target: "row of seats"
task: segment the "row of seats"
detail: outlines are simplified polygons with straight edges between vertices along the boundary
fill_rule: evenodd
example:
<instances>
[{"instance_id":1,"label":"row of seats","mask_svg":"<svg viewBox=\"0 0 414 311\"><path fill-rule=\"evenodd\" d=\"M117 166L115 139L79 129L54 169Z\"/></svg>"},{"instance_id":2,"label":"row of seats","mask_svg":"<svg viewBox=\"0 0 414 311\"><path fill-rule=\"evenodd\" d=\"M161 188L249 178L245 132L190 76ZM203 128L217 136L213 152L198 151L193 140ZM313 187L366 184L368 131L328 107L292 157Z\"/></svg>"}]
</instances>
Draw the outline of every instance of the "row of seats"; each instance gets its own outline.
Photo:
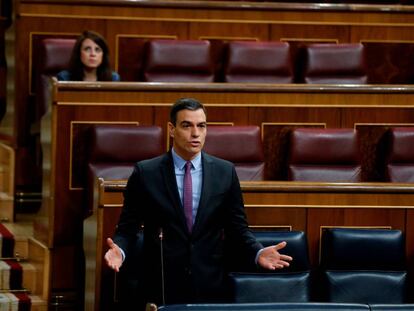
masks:
<instances>
[{"instance_id":1,"label":"row of seats","mask_svg":"<svg viewBox=\"0 0 414 311\"><path fill-rule=\"evenodd\" d=\"M265 246L273 245L281 241L286 241L287 245L282 252L293 257L290 267L280 270L273 271L261 269L252 263L240 262L243 257L236 249L232 249L228 252L235 255L237 259L229 257L229 302L238 310L255 310L252 304L261 304L269 306L275 303L283 310L289 306L288 310L330 310L334 306L333 310L355 310L349 306L355 304L384 304L385 310L414 310L414 305L409 303L413 297L408 292L408 275L405 256L405 236L400 230L382 229L338 228L327 228L321 231L320 256L320 264L316 267L312 267L309 260L307 239L305 233L301 231L252 231L257 239ZM132 275L126 266L121 272L126 279L138 278L142 271L136 269ZM218 305L204 305L199 309L222 310ZM341 308L337 309L335 304L341 304ZM365 306L363 310L370 310ZM395 309L390 307L400 306ZM273 306L268 308L273 311Z\"/></svg>"},{"instance_id":2,"label":"row of seats","mask_svg":"<svg viewBox=\"0 0 414 311\"><path fill-rule=\"evenodd\" d=\"M307 128L299 128L291 130L288 160L288 180L297 181L350 182L359 182L364 181L362 174L363 166L360 139L358 131L354 129L329 129ZM377 181L410 183L414 181L414 150L411 146L414 142L414 127L390 127L379 141L376 153L379 169L382 175L381 179Z\"/></svg>"},{"instance_id":3,"label":"row of seats","mask_svg":"<svg viewBox=\"0 0 414 311\"><path fill-rule=\"evenodd\" d=\"M367 77L364 57L364 46L360 44L311 44L304 46L304 51L298 54L302 59L294 59L290 44L286 42L270 41L229 41L221 50L225 51L218 56L213 43L207 40L180 40L152 39L145 43L142 59L136 62L136 68L131 68L127 62L128 69L124 72L135 71L134 77L124 74L122 66L123 60L120 61L121 80L132 81L163 82L233 82L288 83L298 82L309 83L345 83L359 84L367 82ZM53 75L67 67L71 50L75 41L74 39L45 39L42 43L40 59L37 70L39 74ZM302 71L298 73L295 64L304 63ZM133 58L141 53L137 50Z\"/></svg>"},{"instance_id":4,"label":"row of seats","mask_svg":"<svg viewBox=\"0 0 414 311\"><path fill-rule=\"evenodd\" d=\"M309 261L306 235L300 231L283 232L271 231L260 231L254 232L257 239L265 246L269 246L281 241L287 241L287 245L283 252L295 258L287 269L273 271L261 270L251 264L244 267L230 267L231 271L238 271L230 273L231 285L231 298L235 303L280 302L309 302L313 301L326 302L355 303L405 303L409 300L407 288L408 282L405 259L405 242L403 233L399 230L344 228L324 228L321 233L319 266L312 269Z\"/></svg>"},{"instance_id":5,"label":"row of seats","mask_svg":"<svg viewBox=\"0 0 414 311\"><path fill-rule=\"evenodd\" d=\"M288 181L351 182L362 182L362 171L361 152L358 147L358 131L353 129L297 128L290 131L289 155L286 166L288 171ZM166 151L164 138L161 127L155 126L115 125L96 125L91 127L86 139L88 148L88 161L87 204L86 216L91 213L93 206L93 186L97 177L108 179L127 179L132 171L133 164L138 161L158 156ZM208 153L227 160L233 162L240 180L265 180L267 167L263 147L260 128L256 126L209 126L204 149ZM387 147L379 149L383 153L385 176L384 181L395 182L414 182L414 149L410 147L414 142L414 127L398 127L389 129L385 139Z\"/></svg>"},{"instance_id":6,"label":"row of seats","mask_svg":"<svg viewBox=\"0 0 414 311\"><path fill-rule=\"evenodd\" d=\"M292 60L294 54L289 43L283 42L261 41L231 41L219 49L227 52L218 53L212 42L207 40L177 40L153 39L147 41L136 51L129 55L127 60L120 61L119 70L122 81L166 82L200 82L204 83L215 82L268 83L291 83L295 82L314 83L350 83L357 84L366 83L367 79L365 64L364 46L360 44L316 44L308 45L298 55L303 55L303 61ZM34 64L32 78L36 95L34 123L38 122L47 110L49 91L49 76L55 76L60 71L68 68L69 62L75 39L48 38L41 41L39 57ZM304 69L298 70L296 63L301 64L305 62Z\"/></svg>"}]
</instances>

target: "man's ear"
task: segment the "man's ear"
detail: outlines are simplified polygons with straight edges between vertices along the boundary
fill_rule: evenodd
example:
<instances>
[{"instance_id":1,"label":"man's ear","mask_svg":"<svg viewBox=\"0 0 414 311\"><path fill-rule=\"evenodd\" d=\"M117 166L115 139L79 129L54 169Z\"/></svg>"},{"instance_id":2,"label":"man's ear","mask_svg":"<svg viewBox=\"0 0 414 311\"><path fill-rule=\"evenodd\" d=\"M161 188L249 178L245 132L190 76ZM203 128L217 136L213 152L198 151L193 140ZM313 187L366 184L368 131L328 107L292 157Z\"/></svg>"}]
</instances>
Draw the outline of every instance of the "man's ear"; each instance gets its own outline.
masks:
<instances>
[{"instance_id":1,"label":"man's ear","mask_svg":"<svg viewBox=\"0 0 414 311\"><path fill-rule=\"evenodd\" d=\"M175 138L174 137L175 126L170 122L168 122L169 135L171 138Z\"/></svg>"}]
</instances>

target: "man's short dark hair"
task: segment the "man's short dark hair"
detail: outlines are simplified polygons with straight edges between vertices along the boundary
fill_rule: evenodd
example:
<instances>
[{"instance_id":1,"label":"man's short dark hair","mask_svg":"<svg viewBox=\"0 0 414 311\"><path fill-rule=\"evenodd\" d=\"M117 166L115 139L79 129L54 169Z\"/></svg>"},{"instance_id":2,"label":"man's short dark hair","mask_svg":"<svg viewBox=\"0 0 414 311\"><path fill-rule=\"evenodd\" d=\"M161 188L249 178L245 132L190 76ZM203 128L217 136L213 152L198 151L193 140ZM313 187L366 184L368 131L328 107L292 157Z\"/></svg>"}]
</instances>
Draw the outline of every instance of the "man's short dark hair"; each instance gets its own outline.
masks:
<instances>
[{"instance_id":1,"label":"man's short dark hair","mask_svg":"<svg viewBox=\"0 0 414 311\"><path fill-rule=\"evenodd\" d=\"M206 115L206 110L203 104L201 103L197 100L193 98L180 98L175 102L170 111L170 121L175 127L176 123L177 117L178 112L185 109L195 111L199 109L202 109Z\"/></svg>"}]
</instances>

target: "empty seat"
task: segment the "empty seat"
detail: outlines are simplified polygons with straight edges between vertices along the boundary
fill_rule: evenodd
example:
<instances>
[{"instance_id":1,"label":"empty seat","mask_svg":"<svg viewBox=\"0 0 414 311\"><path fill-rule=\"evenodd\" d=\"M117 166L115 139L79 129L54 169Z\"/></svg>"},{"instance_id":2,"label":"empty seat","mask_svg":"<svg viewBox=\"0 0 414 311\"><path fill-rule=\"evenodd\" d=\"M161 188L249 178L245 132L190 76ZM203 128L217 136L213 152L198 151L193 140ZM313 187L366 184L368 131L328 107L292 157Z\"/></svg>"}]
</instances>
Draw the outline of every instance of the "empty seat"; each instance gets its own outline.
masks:
<instances>
[{"instance_id":1,"label":"empty seat","mask_svg":"<svg viewBox=\"0 0 414 311\"><path fill-rule=\"evenodd\" d=\"M157 156L164 153L162 129L157 126L114 125L96 125L90 128L88 144L88 181L87 188L85 192L87 196L87 208L86 215L91 215L93 207L93 188L97 177L108 179L128 179L132 172L135 162Z\"/></svg>"},{"instance_id":2,"label":"empty seat","mask_svg":"<svg viewBox=\"0 0 414 311\"><path fill-rule=\"evenodd\" d=\"M396 182L414 182L414 150L413 146L414 142L414 127L397 127L389 129L388 135L386 163L385 173L387 181Z\"/></svg>"},{"instance_id":3,"label":"empty seat","mask_svg":"<svg viewBox=\"0 0 414 311\"><path fill-rule=\"evenodd\" d=\"M325 297L328 302L361 303L373 304L388 303L404 303L406 299L407 273L405 263L405 244L403 234L400 230L341 228L329 228L322 231L321 244L321 253L320 266L325 279Z\"/></svg>"},{"instance_id":4,"label":"empty seat","mask_svg":"<svg viewBox=\"0 0 414 311\"><path fill-rule=\"evenodd\" d=\"M264 156L260 128L257 126L209 126L204 147L204 151L210 154L234 163L238 176L240 180L264 180Z\"/></svg>"},{"instance_id":5,"label":"empty seat","mask_svg":"<svg viewBox=\"0 0 414 311\"><path fill-rule=\"evenodd\" d=\"M55 38L43 39L40 48L40 57L34 69L33 79L35 79L36 91L35 121L39 121L47 109L49 92L48 83L50 77L57 75L60 71L68 68L72 51L76 41L76 39Z\"/></svg>"},{"instance_id":6,"label":"empty seat","mask_svg":"<svg viewBox=\"0 0 414 311\"><path fill-rule=\"evenodd\" d=\"M246 41L234 41L227 44L228 48L227 57L224 69L224 78L225 82L241 82L270 83L293 83L293 70L290 55L289 43L283 42L268 42Z\"/></svg>"},{"instance_id":7,"label":"empty seat","mask_svg":"<svg viewBox=\"0 0 414 311\"><path fill-rule=\"evenodd\" d=\"M291 131L288 161L288 179L294 181L344 182L357 182L361 181L361 168L357 134L356 130L352 129L331 129L309 128L297 128Z\"/></svg>"},{"instance_id":8,"label":"empty seat","mask_svg":"<svg viewBox=\"0 0 414 311\"><path fill-rule=\"evenodd\" d=\"M363 84L367 83L367 77L364 52L364 46L361 44L325 44L311 44L305 47L305 56L303 72L303 79L305 83L314 84Z\"/></svg>"},{"instance_id":9,"label":"empty seat","mask_svg":"<svg viewBox=\"0 0 414 311\"><path fill-rule=\"evenodd\" d=\"M155 39L147 42L145 47L144 74L144 80L148 82L214 82L215 74L215 68L212 56L210 42L206 40L179 40Z\"/></svg>"},{"instance_id":10,"label":"empty seat","mask_svg":"<svg viewBox=\"0 0 414 311\"><path fill-rule=\"evenodd\" d=\"M311 278L310 265L307 240L305 233L301 231L290 231L286 232L278 231L253 231L254 234L258 241L262 243L264 247L271 246L283 241L287 241L287 246L280 253L292 256L293 260L289 267L276 271L262 269L253 263L245 263L245 267L239 268L239 272L230 273L231 298L235 303L272 302L307 302L311 301Z\"/></svg>"}]
</instances>

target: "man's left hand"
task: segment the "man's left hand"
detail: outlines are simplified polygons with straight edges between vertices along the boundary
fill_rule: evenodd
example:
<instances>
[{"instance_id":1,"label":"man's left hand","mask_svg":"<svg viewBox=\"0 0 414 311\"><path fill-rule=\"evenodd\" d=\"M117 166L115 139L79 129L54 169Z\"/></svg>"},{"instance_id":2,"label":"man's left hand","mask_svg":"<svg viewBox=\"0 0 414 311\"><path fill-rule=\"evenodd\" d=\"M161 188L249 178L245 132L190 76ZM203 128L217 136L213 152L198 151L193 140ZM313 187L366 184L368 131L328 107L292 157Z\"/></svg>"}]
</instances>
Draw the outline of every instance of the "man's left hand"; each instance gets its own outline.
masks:
<instances>
[{"instance_id":1,"label":"man's left hand","mask_svg":"<svg viewBox=\"0 0 414 311\"><path fill-rule=\"evenodd\" d=\"M281 243L264 248L260 253L258 259L257 263L262 267L266 269L272 270L281 269L290 265L290 261L294 260L291 256L280 254L279 251L285 247L287 243L282 241Z\"/></svg>"}]
</instances>

